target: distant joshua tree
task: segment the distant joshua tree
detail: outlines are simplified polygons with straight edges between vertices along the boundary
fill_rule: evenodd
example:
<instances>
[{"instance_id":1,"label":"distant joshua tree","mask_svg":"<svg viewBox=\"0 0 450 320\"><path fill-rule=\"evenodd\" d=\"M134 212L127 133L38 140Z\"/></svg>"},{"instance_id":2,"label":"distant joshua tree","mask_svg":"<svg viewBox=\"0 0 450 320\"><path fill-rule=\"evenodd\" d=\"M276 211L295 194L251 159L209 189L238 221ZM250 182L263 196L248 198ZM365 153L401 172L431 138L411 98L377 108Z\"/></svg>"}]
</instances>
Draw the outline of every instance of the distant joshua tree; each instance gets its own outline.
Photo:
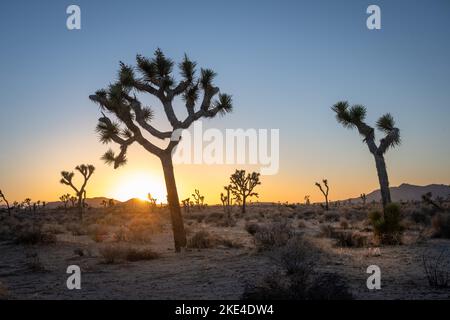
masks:
<instances>
[{"instance_id":1,"label":"distant joshua tree","mask_svg":"<svg viewBox=\"0 0 450 320\"><path fill-rule=\"evenodd\" d=\"M10 208L9 203L2 191L0 189L0 203L3 200L5 203L7 207L8 214L9 216L11 215L11 211Z\"/></svg>"},{"instance_id":2,"label":"distant joshua tree","mask_svg":"<svg viewBox=\"0 0 450 320\"><path fill-rule=\"evenodd\" d=\"M363 203L364 206L366 203L367 198L365 193L362 193L360 196L361 199Z\"/></svg>"},{"instance_id":3,"label":"distant joshua tree","mask_svg":"<svg viewBox=\"0 0 450 320\"><path fill-rule=\"evenodd\" d=\"M104 198L101 203L103 206L105 210L107 206L108 204L108 200L107 202Z\"/></svg>"},{"instance_id":4,"label":"distant joshua tree","mask_svg":"<svg viewBox=\"0 0 450 320\"><path fill-rule=\"evenodd\" d=\"M320 190L324 196L325 198L325 208L328 212L329 208L329 203L328 198L329 190L328 181L327 179L323 179L322 181L324 185L325 189L325 190L323 189L321 184L318 182L315 183L315 184Z\"/></svg>"},{"instance_id":5,"label":"distant joshua tree","mask_svg":"<svg viewBox=\"0 0 450 320\"><path fill-rule=\"evenodd\" d=\"M337 121L347 128L357 128L358 132L364 137L364 141L367 145L375 160L381 192L383 207L392 202L390 193L388 176L385 162L384 155L389 148L393 148L401 143L400 130L395 127L395 123L392 115L388 113L380 117L376 123L376 127L381 131L385 133L385 137L381 139L378 147L375 142L375 130L364 122L367 112L365 107L361 105L354 105L350 108L348 102L338 102L331 108L336 114Z\"/></svg>"},{"instance_id":6,"label":"distant joshua tree","mask_svg":"<svg viewBox=\"0 0 450 320\"><path fill-rule=\"evenodd\" d=\"M67 206L68 202L70 199L70 194L64 194L59 197L59 200L63 203L64 207L64 211L67 212Z\"/></svg>"},{"instance_id":7,"label":"distant joshua tree","mask_svg":"<svg viewBox=\"0 0 450 320\"><path fill-rule=\"evenodd\" d=\"M70 186L74 190L76 195L78 198L78 203L79 217L81 221L83 217L83 207L85 206L86 192L85 188L88 182L95 170L95 167L92 165L87 165L83 164L76 167L75 169L80 172L83 177L83 182L79 188L75 187L73 183L74 172L62 171L61 174L62 178L59 183Z\"/></svg>"},{"instance_id":8,"label":"distant joshua tree","mask_svg":"<svg viewBox=\"0 0 450 320\"><path fill-rule=\"evenodd\" d=\"M422 201L427 204L431 205L437 209L437 210L442 211L445 209L438 203L440 201L434 201L432 197L432 192L428 192L422 195ZM437 198L436 200L438 200Z\"/></svg>"},{"instance_id":9,"label":"distant joshua tree","mask_svg":"<svg viewBox=\"0 0 450 320\"><path fill-rule=\"evenodd\" d=\"M195 201L195 203L198 207L199 209L203 209L204 207L204 196L201 195L199 190L197 189L195 189L193 194L192 195Z\"/></svg>"},{"instance_id":10,"label":"distant joshua tree","mask_svg":"<svg viewBox=\"0 0 450 320\"><path fill-rule=\"evenodd\" d=\"M33 211L32 210L32 207L31 200L32 202L31 198L27 198L24 200L24 204L26 204L28 208L29 212Z\"/></svg>"},{"instance_id":11,"label":"distant joshua tree","mask_svg":"<svg viewBox=\"0 0 450 320\"><path fill-rule=\"evenodd\" d=\"M307 205L310 205L310 195L305 195L304 200L305 200L305 204Z\"/></svg>"},{"instance_id":12,"label":"distant joshua tree","mask_svg":"<svg viewBox=\"0 0 450 320\"><path fill-rule=\"evenodd\" d=\"M260 174L255 172L249 173L246 175L246 170L236 170L230 177L230 181L231 191L235 197L235 201L242 203L242 213L246 213L246 203L247 199L254 196L258 197L258 193L254 192L253 191L256 186L261 184L260 179Z\"/></svg>"},{"instance_id":13,"label":"distant joshua tree","mask_svg":"<svg viewBox=\"0 0 450 320\"><path fill-rule=\"evenodd\" d=\"M191 204L190 199L191 198L187 198L187 199L182 200L182 203L185 213L189 213L190 211Z\"/></svg>"},{"instance_id":14,"label":"distant joshua tree","mask_svg":"<svg viewBox=\"0 0 450 320\"><path fill-rule=\"evenodd\" d=\"M76 201L77 203L77 197L75 196L70 196L69 200L70 200L72 208L76 207L75 206Z\"/></svg>"},{"instance_id":15,"label":"distant joshua tree","mask_svg":"<svg viewBox=\"0 0 450 320\"><path fill-rule=\"evenodd\" d=\"M209 69L201 69L199 78L196 74L196 62L192 61L185 55L183 60L179 65L182 80L176 83L173 73L174 62L165 56L159 48L151 59L136 55L137 68L120 63L119 81L111 85L105 90L100 90L90 96L91 100L99 104L103 110L115 116L118 122L114 122L104 114L99 120L97 130L103 143L114 142L120 145L120 152L117 156L111 149L102 157L108 164L112 164L116 168L126 163L126 155L127 149L132 143L137 142L147 151L157 156L161 161L164 173L174 236L175 248L177 252L186 245L186 235L180 207L172 161L172 152L179 142L181 130L189 128L193 122L202 118L211 118L219 114L224 114L232 110L232 100L230 95L219 93L219 88L212 84L217 73ZM157 98L161 103L172 129L168 131L161 131L152 125L153 110L142 105L135 93L147 93ZM179 120L174 111L173 104L174 99L179 96L184 100L188 116L183 120ZM142 130L160 140L170 140L164 149L159 147L143 136ZM196 111L196 105L202 91L203 93L200 105ZM141 77L135 75L136 68ZM218 94L218 100L212 100Z\"/></svg>"},{"instance_id":16,"label":"distant joshua tree","mask_svg":"<svg viewBox=\"0 0 450 320\"><path fill-rule=\"evenodd\" d=\"M108 202L108 207L114 207L115 206L115 202L114 199L109 199Z\"/></svg>"}]
</instances>

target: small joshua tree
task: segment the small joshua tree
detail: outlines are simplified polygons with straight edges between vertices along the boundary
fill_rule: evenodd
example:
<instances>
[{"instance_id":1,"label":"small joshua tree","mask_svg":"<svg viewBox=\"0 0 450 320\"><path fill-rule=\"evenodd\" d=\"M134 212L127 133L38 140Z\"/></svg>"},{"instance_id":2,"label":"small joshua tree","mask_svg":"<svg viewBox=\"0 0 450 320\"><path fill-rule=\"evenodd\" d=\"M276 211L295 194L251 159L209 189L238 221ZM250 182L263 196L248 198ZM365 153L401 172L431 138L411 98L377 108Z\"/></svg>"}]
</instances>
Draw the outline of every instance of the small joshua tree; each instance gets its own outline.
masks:
<instances>
[{"instance_id":1,"label":"small joshua tree","mask_svg":"<svg viewBox=\"0 0 450 320\"><path fill-rule=\"evenodd\" d=\"M305 195L304 200L305 200L305 204L307 205L310 205L310 195Z\"/></svg>"},{"instance_id":2,"label":"small joshua tree","mask_svg":"<svg viewBox=\"0 0 450 320\"><path fill-rule=\"evenodd\" d=\"M365 107L361 105L354 105L350 108L348 102L338 102L331 108L336 114L337 121L347 128L357 128L358 132L364 137L364 141L367 145L371 153L374 157L378 175L383 206L385 208L387 204L392 203L390 193L388 176L385 162L384 155L389 148L393 148L400 144L400 130L395 127L395 123L392 115L388 113L380 117L376 123L376 127L386 135L381 139L378 147L375 142L375 130L364 122L367 112Z\"/></svg>"},{"instance_id":3,"label":"small joshua tree","mask_svg":"<svg viewBox=\"0 0 450 320\"><path fill-rule=\"evenodd\" d=\"M189 213L190 211L191 201L190 203L190 198L188 198L183 200L182 199L182 203L185 213Z\"/></svg>"},{"instance_id":4,"label":"small joshua tree","mask_svg":"<svg viewBox=\"0 0 450 320\"><path fill-rule=\"evenodd\" d=\"M109 199L108 202L108 207L114 207L115 206L115 202L114 199Z\"/></svg>"},{"instance_id":5,"label":"small joshua tree","mask_svg":"<svg viewBox=\"0 0 450 320\"><path fill-rule=\"evenodd\" d=\"M186 246L186 234L182 217L172 160L172 152L179 143L181 130L188 129L194 121L204 118L212 118L219 114L224 114L232 110L232 100L230 95L219 93L219 88L212 83L217 73L209 69L201 69L199 78L196 74L196 62L191 60L185 55L179 66L182 79L178 83L175 79L173 71L174 62L165 56L159 48L152 59L136 55L137 68L120 63L119 80L111 85L105 90L99 90L89 98L100 105L102 110L113 115L119 122L115 122L104 114L99 120L97 129L100 134L100 139L103 143L114 142L120 145L120 152L116 155L111 149L103 156L103 160L117 168L126 163L126 153L129 146L135 142L141 145L148 152L155 155L161 160L167 192L176 252ZM136 97L136 93L144 93L152 95L160 101L171 127L169 131L158 130L151 122L154 113L151 108L143 106L140 100ZM174 111L173 102L176 97L182 97L188 116L181 121ZM164 148L159 147L144 136L143 131L160 140L169 141ZM216 95L219 99L213 100ZM138 70L139 76L135 75Z\"/></svg>"},{"instance_id":6,"label":"small joshua tree","mask_svg":"<svg viewBox=\"0 0 450 320\"><path fill-rule=\"evenodd\" d=\"M104 200L103 199L101 203L103 206L105 210L106 208L108 204L108 203L105 199Z\"/></svg>"},{"instance_id":7,"label":"small joshua tree","mask_svg":"<svg viewBox=\"0 0 450 320\"><path fill-rule=\"evenodd\" d=\"M232 186L230 185L226 186L224 186L224 190L226 191L226 211L229 215L231 213L231 209L232 201L233 200L231 196L232 194Z\"/></svg>"},{"instance_id":8,"label":"small joshua tree","mask_svg":"<svg viewBox=\"0 0 450 320\"><path fill-rule=\"evenodd\" d=\"M246 175L246 170L236 170L230 177L230 181L231 191L235 197L236 202L242 202L242 213L246 213L246 203L247 199L254 196L258 197L258 193L254 192L253 191L256 186L261 184L260 179L260 174L255 172L249 173Z\"/></svg>"},{"instance_id":9,"label":"small joshua tree","mask_svg":"<svg viewBox=\"0 0 450 320\"><path fill-rule=\"evenodd\" d=\"M32 208L31 200L32 202L31 198L26 198L24 201L24 205L25 203L28 208L29 212L31 212Z\"/></svg>"},{"instance_id":10,"label":"small joshua tree","mask_svg":"<svg viewBox=\"0 0 450 320\"><path fill-rule=\"evenodd\" d=\"M315 184L320 190L323 195L324 195L325 199L325 208L328 212L329 208L329 204L328 200L329 188L327 179L323 179L322 181L324 185L325 189L325 190L323 189L321 184L318 182L315 183Z\"/></svg>"},{"instance_id":11,"label":"small joshua tree","mask_svg":"<svg viewBox=\"0 0 450 320\"><path fill-rule=\"evenodd\" d=\"M366 205L366 202L367 198L365 193L362 193L360 196L361 199L363 203L363 205Z\"/></svg>"},{"instance_id":12,"label":"small joshua tree","mask_svg":"<svg viewBox=\"0 0 450 320\"><path fill-rule=\"evenodd\" d=\"M74 208L77 201L77 197L73 196L70 196L69 200L70 200L72 208Z\"/></svg>"},{"instance_id":13,"label":"small joshua tree","mask_svg":"<svg viewBox=\"0 0 450 320\"><path fill-rule=\"evenodd\" d=\"M61 174L62 178L59 183L70 186L75 192L78 199L78 203L79 217L81 221L83 217L83 208L85 205L86 191L85 189L89 180L94 172L96 168L92 165L84 165L84 164L76 167L75 169L80 172L83 178L83 182L78 189L73 183L74 172L62 171Z\"/></svg>"},{"instance_id":14,"label":"small joshua tree","mask_svg":"<svg viewBox=\"0 0 450 320\"><path fill-rule=\"evenodd\" d=\"M157 200L158 199L154 198L153 197L149 192L147 196L147 197L150 203L150 205L152 209L152 210L156 208L156 204Z\"/></svg>"},{"instance_id":15,"label":"small joshua tree","mask_svg":"<svg viewBox=\"0 0 450 320\"><path fill-rule=\"evenodd\" d=\"M197 189L195 189L193 194L192 195L195 201L195 204L201 209L205 208L204 207L204 196L201 195L199 190Z\"/></svg>"},{"instance_id":16,"label":"small joshua tree","mask_svg":"<svg viewBox=\"0 0 450 320\"><path fill-rule=\"evenodd\" d=\"M64 207L64 211L67 212L67 205L70 198L70 194L64 194L59 197L59 200L63 203Z\"/></svg>"},{"instance_id":17,"label":"small joshua tree","mask_svg":"<svg viewBox=\"0 0 450 320\"><path fill-rule=\"evenodd\" d=\"M5 203L7 207L8 215L12 215L11 214L9 203L2 191L0 189L0 203L3 200Z\"/></svg>"}]
</instances>

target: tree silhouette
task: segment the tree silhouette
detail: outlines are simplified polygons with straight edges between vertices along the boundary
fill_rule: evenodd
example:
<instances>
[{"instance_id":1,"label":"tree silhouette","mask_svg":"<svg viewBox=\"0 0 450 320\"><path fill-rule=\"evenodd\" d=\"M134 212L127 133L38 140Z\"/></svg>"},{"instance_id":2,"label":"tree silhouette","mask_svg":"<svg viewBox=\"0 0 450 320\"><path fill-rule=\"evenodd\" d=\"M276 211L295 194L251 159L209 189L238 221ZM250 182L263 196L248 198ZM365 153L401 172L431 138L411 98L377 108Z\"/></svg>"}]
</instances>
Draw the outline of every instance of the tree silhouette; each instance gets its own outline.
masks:
<instances>
[{"instance_id":1,"label":"tree silhouette","mask_svg":"<svg viewBox=\"0 0 450 320\"><path fill-rule=\"evenodd\" d=\"M362 193L360 196L361 200L362 200L364 206L366 203L367 197L365 193Z\"/></svg>"},{"instance_id":2,"label":"tree silhouette","mask_svg":"<svg viewBox=\"0 0 450 320\"><path fill-rule=\"evenodd\" d=\"M172 161L172 152L180 140L180 130L189 128L193 122L202 118L211 118L219 114L224 114L232 110L232 100L230 95L219 93L219 88L212 84L217 73L209 69L201 69L199 78L196 74L196 62L192 61L185 55L183 60L179 65L182 80L177 83L173 76L173 70L174 62L165 56L161 50L157 49L152 60L137 54L136 60L137 64L137 69L120 62L119 80L104 90L100 90L90 96L91 100L99 104L103 110L115 116L118 122L114 122L104 114L99 120L97 130L103 143L116 142L120 147L120 152L116 155L111 149L103 156L103 160L117 168L127 162L126 153L129 146L137 141L145 150L157 156L162 164L167 191L176 251L186 246L186 235L180 207ZM147 93L159 99L172 129L168 131L161 131L152 125L153 110L149 107L142 106L135 93ZM173 104L174 99L179 96L183 98L188 115L184 120L180 121L174 111ZM165 148L160 148L143 136L142 129L155 138L165 141L170 140ZM196 105L202 92L203 97L197 109ZM218 94L218 100L212 100ZM140 76L136 76L136 69Z\"/></svg>"},{"instance_id":3,"label":"tree silhouette","mask_svg":"<svg viewBox=\"0 0 450 320\"><path fill-rule=\"evenodd\" d=\"M320 190L324 196L325 198L325 209L328 210L329 210L329 204L328 200L329 188L327 179L323 179L322 181L326 190L323 189L321 184L317 182L315 184Z\"/></svg>"},{"instance_id":4,"label":"tree silhouette","mask_svg":"<svg viewBox=\"0 0 450 320\"><path fill-rule=\"evenodd\" d=\"M69 201L70 199L71 205L74 209L75 205L76 201L77 201L77 197L75 196L70 196Z\"/></svg>"},{"instance_id":5,"label":"tree silhouette","mask_svg":"<svg viewBox=\"0 0 450 320\"><path fill-rule=\"evenodd\" d=\"M195 189L193 194L192 195L195 201L195 203L198 207L199 209L203 209L204 207L204 196L201 195L199 190L197 189Z\"/></svg>"},{"instance_id":6,"label":"tree silhouette","mask_svg":"<svg viewBox=\"0 0 450 320\"><path fill-rule=\"evenodd\" d=\"M83 208L85 204L86 192L85 188L88 182L95 170L95 167L92 165L87 165L83 164L75 167L76 170L80 172L83 177L83 182L79 188L75 187L73 183L74 172L62 171L61 174L62 178L59 183L70 186L74 190L76 195L78 198L78 203L79 217L81 221L83 217Z\"/></svg>"},{"instance_id":7,"label":"tree silhouette","mask_svg":"<svg viewBox=\"0 0 450 320\"><path fill-rule=\"evenodd\" d=\"M9 217L11 214L9 203L2 191L0 189L0 203L3 200L6 204Z\"/></svg>"},{"instance_id":8,"label":"tree silhouette","mask_svg":"<svg viewBox=\"0 0 450 320\"><path fill-rule=\"evenodd\" d=\"M367 145L370 151L374 157L378 175L383 206L384 207L391 202L391 197L390 193L388 176L385 162L384 155L389 148L393 148L400 144L400 130L395 127L395 122L391 114L388 113L380 117L376 123L377 129L385 133L385 137L380 140L378 147L375 142L375 130L364 122L367 111L365 107L361 105L354 105L350 108L348 102L338 102L331 108L336 114L337 121L347 128L357 128L358 132L364 137L364 141Z\"/></svg>"},{"instance_id":9,"label":"tree silhouette","mask_svg":"<svg viewBox=\"0 0 450 320\"><path fill-rule=\"evenodd\" d=\"M64 206L64 211L67 212L67 207L68 201L69 201L71 197L70 198L70 194L64 194L60 196L59 199L63 204Z\"/></svg>"},{"instance_id":10,"label":"tree silhouette","mask_svg":"<svg viewBox=\"0 0 450 320\"><path fill-rule=\"evenodd\" d=\"M305 195L304 197L305 203L306 205L310 205L310 195Z\"/></svg>"},{"instance_id":11,"label":"tree silhouette","mask_svg":"<svg viewBox=\"0 0 450 320\"><path fill-rule=\"evenodd\" d=\"M246 175L246 170L236 170L230 177L231 190L237 202L240 202L242 205L242 213L246 213L246 204L247 198L254 196L258 197L258 193L252 191L256 186L261 184L259 178L260 174L255 172L249 173Z\"/></svg>"},{"instance_id":12,"label":"tree silhouette","mask_svg":"<svg viewBox=\"0 0 450 320\"><path fill-rule=\"evenodd\" d=\"M30 213L32 209L31 200L32 202L31 198L27 198L24 200L24 204L26 204L28 208L28 209Z\"/></svg>"}]
</instances>

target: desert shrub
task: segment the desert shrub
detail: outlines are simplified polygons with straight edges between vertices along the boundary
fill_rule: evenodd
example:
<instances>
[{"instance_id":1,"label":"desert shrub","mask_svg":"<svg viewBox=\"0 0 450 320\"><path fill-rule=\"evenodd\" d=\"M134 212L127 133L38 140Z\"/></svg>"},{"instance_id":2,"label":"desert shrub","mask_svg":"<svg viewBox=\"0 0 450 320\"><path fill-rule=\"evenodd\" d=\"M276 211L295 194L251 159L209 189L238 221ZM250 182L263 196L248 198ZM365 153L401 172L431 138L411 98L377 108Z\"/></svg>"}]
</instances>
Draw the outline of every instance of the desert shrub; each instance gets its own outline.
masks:
<instances>
[{"instance_id":1,"label":"desert shrub","mask_svg":"<svg viewBox=\"0 0 450 320\"><path fill-rule=\"evenodd\" d=\"M152 238L153 234L162 230L160 223L151 220L141 219L136 219L131 222L128 226L128 231L127 236L128 240L132 242L145 243L150 243Z\"/></svg>"},{"instance_id":2,"label":"desert shrub","mask_svg":"<svg viewBox=\"0 0 450 320\"><path fill-rule=\"evenodd\" d=\"M246 284L244 291L241 298L244 300L287 300L292 299L292 291L290 285L289 279L284 276L281 272L274 272L264 276L261 280L255 283L250 284ZM300 292L304 292L302 288Z\"/></svg>"},{"instance_id":3,"label":"desert shrub","mask_svg":"<svg viewBox=\"0 0 450 320\"><path fill-rule=\"evenodd\" d=\"M357 248L366 247L368 243L368 237L358 232L349 232L343 231L341 232L337 232L335 236L336 238L336 245L340 247L355 247Z\"/></svg>"},{"instance_id":4,"label":"desert shrub","mask_svg":"<svg viewBox=\"0 0 450 320\"><path fill-rule=\"evenodd\" d=\"M280 222L274 222L265 225L261 225L253 236L255 240L256 248L260 251L271 249L275 247L280 247L287 244L287 243L294 235L294 231L292 227L287 220Z\"/></svg>"},{"instance_id":5,"label":"desert shrub","mask_svg":"<svg viewBox=\"0 0 450 320\"><path fill-rule=\"evenodd\" d=\"M347 220L345 219L341 219L340 222L340 227L343 229L347 229L349 228L349 224Z\"/></svg>"},{"instance_id":6,"label":"desert shrub","mask_svg":"<svg viewBox=\"0 0 450 320\"><path fill-rule=\"evenodd\" d=\"M80 236L87 235L87 231L84 225L83 225L79 223L71 223L66 226L66 228L67 230L72 233L73 236Z\"/></svg>"},{"instance_id":7,"label":"desert shrub","mask_svg":"<svg viewBox=\"0 0 450 320\"><path fill-rule=\"evenodd\" d=\"M326 238L335 238L336 236L336 231L334 227L332 225L328 224L322 224L324 225L320 225L319 230L320 228L319 235Z\"/></svg>"},{"instance_id":8,"label":"desert shrub","mask_svg":"<svg viewBox=\"0 0 450 320\"><path fill-rule=\"evenodd\" d=\"M122 227L120 227L115 233L114 231L113 237L113 241L118 242L123 242L128 241L128 232L126 228Z\"/></svg>"},{"instance_id":9,"label":"desert shrub","mask_svg":"<svg viewBox=\"0 0 450 320\"><path fill-rule=\"evenodd\" d=\"M53 234L43 232L41 226L37 226L33 227L29 227L22 229L15 234L15 242L18 244L34 245L39 244L50 244L56 242L56 236Z\"/></svg>"},{"instance_id":10,"label":"desert shrub","mask_svg":"<svg viewBox=\"0 0 450 320\"><path fill-rule=\"evenodd\" d=\"M152 260L160 257L160 255L152 250L148 248L142 249L130 247L126 250L125 256L126 260L131 262L145 260Z\"/></svg>"},{"instance_id":11,"label":"desert shrub","mask_svg":"<svg viewBox=\"0 0 450 320\"><path fill-rule=\"evenodd\" d=\"M436 214L432 219L432 227L434 232L432 236L440 238L445 238L449 239L450 237L450 214Z\"/></svg>"},{"instance_id":12,"label":"desert shrub","mask_svg":"<svg viewBox=\"0 0 450 320\"><path fill-rule=\"evenodd\" d=\"M314 269L315 263L315 251L309 242L305 241L302 237L297 235L290 239L285 246L281 247L277 253L279 255L276 259L283 270L289 275L294 274L298 277L300 276L305 278L312 274Z\"/></svg>"},{"instance_id":13,"label":"desert shrub","mask_svg":"<svg viewBox=\"0 0 450 320\"><path fill-rule=\"evenodd\" d=\"M197 232L188 240L188 247L191 248L196 248L200 249L207 248L211 248L214 246L214 242L212 237L210 233L206 230L202 230Z\"/></svg>"},{"instance_id":14,"label":"desert shrub","mask_svg":"<svg viewBox=\"0 0 450 320\"><path fill-rule=\"evenodd\" d=\"M125 251L125 247L121 245L108 245L99 249L99 253L102 258L102 262L106 264L113 264L119 262L119 261L124 259L126 253Z\"/></svg>"},{"instance_id":15,"label":"desert shrub","mask_svg":"<svg viewBox=\"0 0 450 320\"><path fill-rule=\"evenodd\" d=\"M384 211L384 215L378 211L374 211L369 214L369 220L372 225L374 230L374 234L377 238L382 244L401 244L401 237L404 229L400 222L401 221L400 210L400 205L393 203L391 203L386 206Z\"/></svg>"},{"instance_id":16,"label":"desert shrub","mask_svg":"<svg viewBox=\"0 0 450 320\"><path fill-rule=\"evenodd\" d=\"M259 229L259 224L255 223L247 222L245 225L245 229L250 235L254 235Z\"/></svg>"},{"instance_id":17,"label":"desert shrub","mask_svg":"<svg viewBox=\"0 0 450 320\"><path fill-rule=\"evenodd\" d=\"M424 271L428 281L429 285L434 288L446 288L450 287L450 256L447 251L442 251L437 257L423 256L423 263Z\"/></svg>"},{"instance_id":18,"label":"desert shrub","mask_svg":"<svg viewBox=\"0 0 450 320\"><path fill-rule=\"evenodd\" d=\"M65 228L62 226L58 224L52 223L47 223L49 224L44 224L42 227L42 229L44 233L55 234L62 234L65 232Z\"/></svg>"},{"instance_id":19,"label":"desert shrub","mask_svg":"<svg viewBox=\"0 0 450 320\"><path fill-rule=\"evenodd\" d=\"M338 212L332 211L328 211L330 212L326 212L323 217L324 217L324 220L328 222L335 222L339 221L340 217L340 214Z\"/></svg>"},{"instance_id":20,"label":"desert shrub","mask_svg":"<svg viewBox=\"0 0 450 320\"><path fill-rule=\"evenodd\" d=\"M91 239L95 241L96 242L102 242L107 238L108 234L108 230L106 226L104 225L98 224L94 224L88 227L88 234L90 235Z\"/></svg>"},{"instance_id":21,"label":"desert shrub","mask_svg":"<svg viewBox=\"0 0 450 320\"><path fill-rule=\"evenodd\" d=\"M416 210L412 211L410 216L412 221L418 224L427 225L431 224L430 223L430 216L426 213L423 211L419 210Z\"/></svg>"},{"instance_id":22,"label":"desert shrub","mask_svg":"<svg viewBox=\"0 0 450 320\"><path fill-rule=\"evenodd\" d=\"M353 296L351 293L347 284L347 281L336 273L325 273L318 276L313 282L308 291L308 299L315 300L352 300Z\"/></svg>"}]
</instances>

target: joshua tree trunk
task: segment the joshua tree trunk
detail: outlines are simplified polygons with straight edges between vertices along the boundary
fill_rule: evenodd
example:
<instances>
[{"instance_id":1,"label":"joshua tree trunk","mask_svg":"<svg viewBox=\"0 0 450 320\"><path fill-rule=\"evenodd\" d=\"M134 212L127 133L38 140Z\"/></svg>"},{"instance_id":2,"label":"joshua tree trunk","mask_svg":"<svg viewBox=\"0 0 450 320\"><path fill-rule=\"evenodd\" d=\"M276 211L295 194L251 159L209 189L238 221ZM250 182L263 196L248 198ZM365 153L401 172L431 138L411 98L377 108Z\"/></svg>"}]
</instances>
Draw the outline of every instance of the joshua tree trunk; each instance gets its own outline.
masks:
<instances>
[{"instance_id":1,"label":"joshua tree trunk","mask_svg":"<svg viewBox=\"0 0 450 320\"><path fill-rule=\"evenodd\" d=\"M242 208L242 213L245 214L246 212L246 198L244 195L242 201L243 201Z\"/></svg>"},{"instance_id":2,"label":"joshua tree trunk","mask_svg":"<svg viewBox=\"0 0 450 320\"><path fill-rule=\"evenodd\" d=\"M81 222L83 219L83 196L81 192L78 196L78 204L79 218Z\"/></svg>"},{"instance_id":3,"label":"joshua tree trunk","mask_svg":"<svg viewBox=\"0 0 450 320\"><path fill-rule=\"evenodd\" d=\"M179 252L181 248L186 247L187 240L182 217L181 212L175 179L173 166L172 162L171 153L162 155L160 159L162 163L168 198L168 203L170 211L173 231L175 247L176 252Z\"/></svg>"},{"instance_id":4,"label":"joshua tree trunk","mask_svg":"<svg viewBox=\"0 0 450 320\"><path fill-rule=\"evenodd\" d=\"M386 207L387 204L391 203L391 197L390 193L388 176L386 168L385 160L383 155L375 154L374 156L375 160L378 177L380 186L380 192L381 194L383 207Z\"/></svg>"}]
</instances>

